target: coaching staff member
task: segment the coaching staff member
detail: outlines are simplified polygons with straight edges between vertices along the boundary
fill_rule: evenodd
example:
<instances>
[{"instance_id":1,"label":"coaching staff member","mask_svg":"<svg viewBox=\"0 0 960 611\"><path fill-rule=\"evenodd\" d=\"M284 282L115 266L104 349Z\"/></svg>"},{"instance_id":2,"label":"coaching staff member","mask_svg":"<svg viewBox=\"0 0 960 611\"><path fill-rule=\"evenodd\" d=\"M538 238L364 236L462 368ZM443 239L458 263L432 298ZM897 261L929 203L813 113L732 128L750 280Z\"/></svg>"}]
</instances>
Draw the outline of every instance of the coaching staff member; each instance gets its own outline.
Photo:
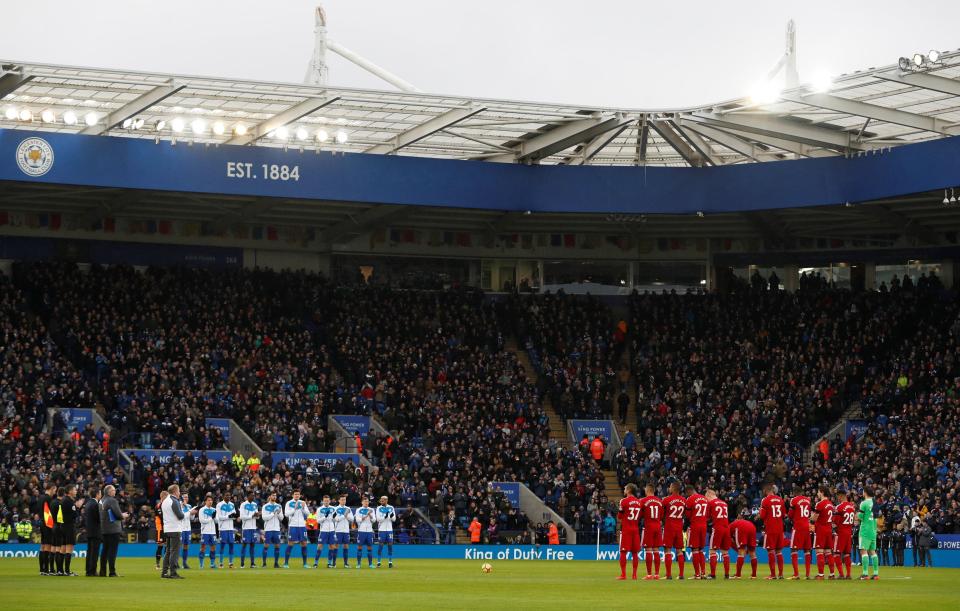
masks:
<instances>
[{"instance_id":1,"label":"coaching staff member","mask_svg":"<svg viewBox=\"0 0 960 611\"><path fill-rule=\"evenodd\" d=\"M161 504L161 511L163 531L165 540L166 550L163 560L161 578L178 579L184 579L177 573L181 541L181 527L184 516L179 500L180 494L179 485L173 484L167 488L168 494Z\"/></svg>"},{"instance_id":2,"label":"coaching staff member","mask_svg":"<svg viewBox=\"0 0 960 611\"><path fill-rule=\"evenodd\" d=\"M102 541L100 519L100 504L101 492L96 486L88 489L88 495L83 507L83 522L87 540L87 551L85 576L90 577L97 577L97 567Z\"/></svg>"},{"instance_id":3,"label":"coaching staff member","mask_svg":"<svg viewBox=\"0 0 960 611\"><path fill-rule=\"evenodd\" d=\"M109 564L109 577L118 577L115 566L119 543L123 531L122 520L127 518L128 514L121 511L119 504L115 497L116 491L115 486L109 485L104 488L104 493L101 501L100 512L100 522L103 545L100 560L99 576L107 576L107 569Z\"/></svg>"}]
</instances>

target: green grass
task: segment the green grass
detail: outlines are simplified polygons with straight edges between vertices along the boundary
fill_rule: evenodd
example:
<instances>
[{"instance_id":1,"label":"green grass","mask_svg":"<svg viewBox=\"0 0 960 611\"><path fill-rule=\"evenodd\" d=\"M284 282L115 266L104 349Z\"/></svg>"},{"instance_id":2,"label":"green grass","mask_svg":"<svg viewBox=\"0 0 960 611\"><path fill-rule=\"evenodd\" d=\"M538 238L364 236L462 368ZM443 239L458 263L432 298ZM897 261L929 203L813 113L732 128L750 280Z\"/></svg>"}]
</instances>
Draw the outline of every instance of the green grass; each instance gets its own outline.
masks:
<instances>
[{"instance_id":1,"label":"green grass","mask_svg":"<svg viewBox=\"0 0 960 611\"><path fill-rule=\"evenodd\" d=\"M158 609L163 608L216 609L303 609L336 606L340 608L443 609L633 609L649 605L670 605L672 609L690 608L863 609L960 609L960 569L882 569L880 582L750 581L614 581L619 569L615 562L493 561L494 570L490 575L480 572L481 561L398 560L394 569L333 569L303 570L298 559L289 570L261 569L184 571L185 581L161 580L151 558L119 559L118 566L122 579L38 577L35 559L0 559L0 605L4 609ZM83 559L74 559L73 568L83 572Z\"/></svg>"}]
</instances>

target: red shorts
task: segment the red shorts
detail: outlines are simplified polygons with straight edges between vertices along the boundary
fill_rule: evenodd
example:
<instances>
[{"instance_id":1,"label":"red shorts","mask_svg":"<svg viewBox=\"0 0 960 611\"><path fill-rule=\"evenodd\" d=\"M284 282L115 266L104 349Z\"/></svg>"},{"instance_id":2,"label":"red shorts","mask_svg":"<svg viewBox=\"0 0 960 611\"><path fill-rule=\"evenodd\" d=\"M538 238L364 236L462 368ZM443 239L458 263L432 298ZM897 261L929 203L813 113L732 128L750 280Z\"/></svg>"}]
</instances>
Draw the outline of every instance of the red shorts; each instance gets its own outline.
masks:
<instances>
[{"instance_id":1,"label":"red shorts","mask_svg":"<svg viewBox=\"0 0 960 611\"><path fill-rule=\"evenodd\" d=\"M620 541L620 549L621 553L632 552L635 554L641 550L640 533L638 530L626 530L621 532Z\"/></svg>"},{"instance_id":2,"label":"red shorts","mask_svg":"<svg viewBox=\"0 0 960 611\"><path fill-rule=\"evenodd\" d=\"M815 530L813 545L815 549L831 549L833 542L833 535L832 528L828 527L817 527Z\"/></svg>"},{"instance_id":3,"label":"red shorts","mask_svg":"<svg viewBox=\"0 0 960 611\"><path fill-rule=\"evenodd\" d=\"M737 550L741 550L745 549L749 551L754 551L756 548L756 536L748 537L749 540L740 540L740 536L738 532L734 532L733 535L733 545Z\"/></svg>"},{"instance_id":4,"label":"red shorts","mask_svg":"<svg viewBox=\"0 0 960 611\"><path fill-rule=\"evenodd\" d=\"M849 554L852 550L852 531L846 531L838 530L834 538L833 549L833 554Z\"/></svg>"},{"instance_id":5,"label":"red shorts","mask_svg":"<svg viewBox=\"0 0 960 611\"><path fill-rule=\"evenodd\" d=\"M790 547L794 549L809 551L811 548L811 536L808 529L794 529L791 536Z\"/></svg>"},{"instance_id":6,"label":"red shorts","mask_svg":"<svg viewBox=\"0 0 960 611\"><path fill-rule=\"evenodd\" d=\"M662 545L666 548L672 548L681 549L684 547L683 538L684 540L682 527L679 529L671 527L672 528L664 528L663 534Z\"/></svg>"},{"instance_id":7,"label":"red shorts","mask_svg":"<svg viewBox=\"0 0 960 611\"><path fill-rule=\"evenodd\" d=\"M688 547L696 549L701 549L706 546L707 538L707 528L705 524L700 524L696 525L691 525L689 534Z\"/></svg>"},{"instance_id":8,"label":"red shorts","mask_svg":"<svg viewBox=\"0 0 960 611\"><path fill-rule=\"evenodd\" d=\"M662 533L660 527L649 527L651 528L644 527L641 539L642 548L657 548L662 547Z\"/></svg>"},{"instance_id":9,"label":"red shorts","mask_svg":"<svg viewBox=\"0 0 960 611\"><path fill-rule=\"evenodd\" d=\"M711 532L709 548L712 550L724 551L730 549L732 546L731 538L729 529L715 529Z\"/></svg>"},{"instance_id":10,"label":"red shorts","mask_svg":"<svg viewBox=\"0 0 960 611\"><path fill-rule=\"evenodd\" d=\"M764 548L770 550L780 550L787 545L783 532L765 532L764 536L763 545Z\"/></svg>"}]
</instances>

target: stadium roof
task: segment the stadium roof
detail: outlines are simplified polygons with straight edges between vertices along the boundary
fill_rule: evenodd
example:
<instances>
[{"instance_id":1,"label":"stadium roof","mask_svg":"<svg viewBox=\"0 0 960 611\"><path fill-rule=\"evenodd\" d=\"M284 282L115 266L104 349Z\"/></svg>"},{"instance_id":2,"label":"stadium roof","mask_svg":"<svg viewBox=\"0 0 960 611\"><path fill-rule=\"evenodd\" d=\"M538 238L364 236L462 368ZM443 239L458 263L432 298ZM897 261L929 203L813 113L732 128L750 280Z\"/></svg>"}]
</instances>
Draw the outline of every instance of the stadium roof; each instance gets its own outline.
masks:
<instances>
[{"instance_id":1,"label":"stadium roof","mask_svg":"<svg viewBox=\"0 0 960 611\"><path fill-rule=\"evenodd\" d=\"M836 78L824 93L806 85L780 93L776 101L759 105L746 98L688 108L650 110L486 99L421 93L369 90L76 67L0 60L0 127L130 137L372 153L517 163L616 165L707 166L826 156L846 155L960 134L960 50L942 54L938 62L915 71L892 66L862 70ZM27 120L7 115L9 109L30 110ZM192 134L191 123L201 118L203 132ZM77 119L72 125L63 120L69 110ZM222 122L224 134L214 134L213 125ZM278 129L286 127L287 139L277 138ZM44 110L52 111L52 121L43 121ZM322 130L328 137L323 143L316 138ZM183 131L171 131L176 118ZM246 134L235 133L238 124L246 128ZM94 124L84 121L93 112Z\"/></svg>"}]
</instances>

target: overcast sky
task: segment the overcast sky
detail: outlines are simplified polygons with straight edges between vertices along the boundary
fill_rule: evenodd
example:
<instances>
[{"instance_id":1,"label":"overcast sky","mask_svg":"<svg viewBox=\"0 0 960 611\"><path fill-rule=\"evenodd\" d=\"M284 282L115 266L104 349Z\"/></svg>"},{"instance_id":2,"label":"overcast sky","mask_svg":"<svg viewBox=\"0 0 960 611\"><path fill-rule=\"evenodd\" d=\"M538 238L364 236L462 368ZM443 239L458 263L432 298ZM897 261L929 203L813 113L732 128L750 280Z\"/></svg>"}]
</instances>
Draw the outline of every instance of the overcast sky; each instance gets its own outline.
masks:
<instances>
[{"instance_id":1,"label":"overcast sky","mask_svg":"<svg viewBox=\"0 0 960 611\"><path fill-rule=\"evenodd\" d=\"M428 92L652 109L698 105L745 95L783 53L785 23L790 17L797 21L800 81L822 70L835 74L895 63L899 56L932 49L951 50L960 47L960 0L701 1L649 2L628 0L324 0L330 37ZM313 0L33 0L22 2L5 1L0 16L0 59L256 79L301 82L313 47ZM329 58L331 85L391 88L335 55Z\"/></svg>"}]
</instances>

